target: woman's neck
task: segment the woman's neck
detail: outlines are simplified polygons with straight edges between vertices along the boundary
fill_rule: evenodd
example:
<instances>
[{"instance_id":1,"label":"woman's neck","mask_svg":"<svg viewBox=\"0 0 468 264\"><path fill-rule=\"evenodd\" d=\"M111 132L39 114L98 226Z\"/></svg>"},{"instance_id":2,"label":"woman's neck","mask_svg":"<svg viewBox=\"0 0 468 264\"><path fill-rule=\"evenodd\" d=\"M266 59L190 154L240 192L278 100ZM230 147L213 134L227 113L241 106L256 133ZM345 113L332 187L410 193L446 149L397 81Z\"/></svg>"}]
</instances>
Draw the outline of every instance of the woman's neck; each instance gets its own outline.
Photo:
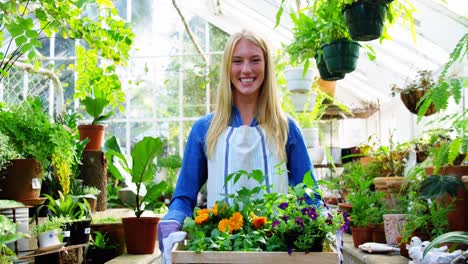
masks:
<instances>
[{"instance_id":1,"label":"woman's neck","mask_svg":"<svg viewBox=\"0 0 468 264\"><path fill-rule=\"evenodd\" d=\"M234 102L240 114L242 121L243 125L245 125L249 126L251 123L257 112L257 107L258 97L252 98L242 98L242 99L237 96L234 96Z\"/></svg>"}]
</instances>

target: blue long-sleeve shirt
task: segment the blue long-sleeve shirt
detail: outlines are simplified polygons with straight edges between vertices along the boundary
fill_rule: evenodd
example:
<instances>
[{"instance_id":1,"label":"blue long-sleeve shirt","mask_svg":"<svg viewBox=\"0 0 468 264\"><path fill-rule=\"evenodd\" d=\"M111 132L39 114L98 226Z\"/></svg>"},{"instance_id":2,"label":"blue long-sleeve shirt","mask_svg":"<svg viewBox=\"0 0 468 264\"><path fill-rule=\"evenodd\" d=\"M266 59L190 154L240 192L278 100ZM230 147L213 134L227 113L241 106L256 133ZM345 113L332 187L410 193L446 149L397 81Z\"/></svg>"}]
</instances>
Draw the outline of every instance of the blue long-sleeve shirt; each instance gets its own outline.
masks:
<instances>
[{"instance_id":1,"label":"blue long-sleeve shirt","mask_svg":"<svg viewBox=\"0 0 468 264\"><path fill-rule=\"evenodd\" d=\"M169 211L164 218L164 220L175 220L183 224L184 218L193 216L193 210L196 205L198 192L207 180L208 170L207 168L208 164L205 146L206 135L213 117L213 113L201 118L194 123L188 138L185 150L181 169L179 175L177 185L170 204ZM300 130L292 118L288 118L289 127L287 144L286 145L288 180L290 186L295 186L303 181L303 177L306 172L311 171L314 182L316 179L312 164L310 161L305 143ZM239 127L243 125L242 119L240 114L236 107L233 107L230 126L235 127ZM249 126L257 126L258 122L255 117ZM321 201L320 195L316 194L317 198L316 201Z\"/></svg>"}]
</instances>

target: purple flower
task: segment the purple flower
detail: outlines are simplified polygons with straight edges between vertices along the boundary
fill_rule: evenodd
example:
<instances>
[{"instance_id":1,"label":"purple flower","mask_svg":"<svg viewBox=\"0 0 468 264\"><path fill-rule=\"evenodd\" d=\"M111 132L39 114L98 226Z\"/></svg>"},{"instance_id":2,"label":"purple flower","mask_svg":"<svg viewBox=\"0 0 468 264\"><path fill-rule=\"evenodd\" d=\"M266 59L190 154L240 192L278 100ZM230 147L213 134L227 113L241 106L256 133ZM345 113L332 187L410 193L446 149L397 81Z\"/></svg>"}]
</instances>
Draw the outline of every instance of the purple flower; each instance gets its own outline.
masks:
<instances>
[{"instance_id":1,"label":"purple flower","mask_svg":"<svg viewBox=\"0 0 468 264\"><path fill-rule=\"evenodd\" d=\"M303 208L301 211L303 215L309 215L309 208Z\"/></svg>"},{"instance_id":2,"label":"purple flower","mask_svg":"<svg viewBox=\"0 0 468 264\"><path fill-rule=\"evenodd\" d=\"M284 210L285 209L288 207L288 202L284 202L280 204L279 207L280 208Z\"/></svg>"},{"instance_id":3,"label":"purple flower","mask_svg":"<svg viewBox=\"0 0 468 264\"><path fill-rule=\"evenodd\" d=\"M347 212L343 212L342 215L343 213L344 222L342 226L340 228L341 231L349 233L349 231L350 221L348 217Z\"/></svg>"},{"instance_id":4,"label":"purple flower","mask_svg":"<svg viewBox=\"0 0 468 264\"><path fill-rule=\"evenodd\" d=\"M310 206L308 216L313 220L317 220L315 219L319 216L318 215L316 211L315 208L311 207Z\"/></svg>"},{"instance_id":5,"label":"purple flower","mask_svg":"<svg viewBox=\"0 0 468 264\"><path fill-rule=\"evenodd\" d=\"M284 222L285 220L285 223L288 219L288 216L286 215L285 214L282 218Z\"/></svg>"},{"instance_id":6,"label":"purple flower","mask_svg":"<svg viewBox=\"0 0 468 264\"><path fill-rule=\"evenodd\" d=\"M273 229L275 227L279 224L280 224L280 221L278 220L274 220L272 224Z\"/></svg>"},{"instance_id":7,"label":"purple flower","mask_svg":"<svg viewBox=\"0 0 468 264\"><path fill-rule=\"evenodd\" d=\"M293 249L292 245L288 245L288 255L292 255Z\"/></svg>"},{"instance_id":8,"label":"purple flower","mask_svg":"<svg viewBox=\"0 0 468 264\"><path fill-rule=\"evenodd\" d=\"M303 228L304 228L304 224L302 218L298 217L295 218L295 223L299 225Z\"/></svg>"}]
</instances>

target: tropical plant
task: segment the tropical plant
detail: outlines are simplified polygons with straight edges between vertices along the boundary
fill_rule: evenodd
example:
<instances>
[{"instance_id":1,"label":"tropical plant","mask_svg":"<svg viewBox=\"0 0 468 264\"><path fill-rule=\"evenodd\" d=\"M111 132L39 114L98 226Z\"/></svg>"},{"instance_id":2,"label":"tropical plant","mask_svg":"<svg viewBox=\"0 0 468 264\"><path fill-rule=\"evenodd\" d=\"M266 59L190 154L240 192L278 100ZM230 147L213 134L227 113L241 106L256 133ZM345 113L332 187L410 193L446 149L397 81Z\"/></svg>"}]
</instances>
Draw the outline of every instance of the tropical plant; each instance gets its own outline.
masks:
<instances>
[{"instance_id":1,"label":"tropical plant","mask_svg":"<svg viewBox=\"0 0 468 264\"><path fill-rule=\"evenodd\" d=\"M109 149L106 154L109 158L110 163L109 168L112 173L118 175L119 178L123 179L123 173L127 173L131 175L132 182L135 183L136 187L135 204L125 204L134 210L136 217L140 217L145 210L153 210L162 206L164 204L156 201L167 188L167 184L164 180L157 184L153 183L153 179L157 170L155 159L161 156L163 152L163 142L160 138L146 137L136 143L131 152L131 160L127 160L126 156L120 151L120 147L114 136L113 138L107 146ZM114 162L119 162L120 162L121 171L115 166ZM146 188L146 194L142 193L143 188ZM118 159L114 161L114 158Z\"/></svg>"},{"instance_id":2,"label":"tropical plant","mask_svg":"<svg viewBox=\"0 0 468 264\"><path fill-rule=\"evenodd\" d=\"M440 244L445 243L459 243L468 244L468 232L460 231L452 231L454 232L450 232L443 234L442 234L434 238L425 248L423 252L423 257L433 248Z\"/></svg>"},{"instance_id":3,"label":"tropical plant","mask_svg":"<svg viewBox=\"0 0 468 264\"><path fill-rule=\"evenodd\" d=\"M13 263L13 261L16 257L14 252L6 246L7 244L12 243L22 238L29 238L28 234L17 232L17 224L14 223L9 219L5 216L0 214L0 263Z\"/></svg>"},{"instance_id":4,"label":"tropical plant","mask_svg":"<svg viewBox=\"0 0 468 264\"><path fill-rule=\"evenodd\" d=\"M89 219L91 215L91 211L90 207L88 203L85 199L79 199L79 197L74 197L70 194L64 195L59 191L59 198L55 200L52 196L45 194L43 195L48 199L49 203L46 205L42 205L47 207L51 211L52 216L61 217L69 217L73 220L80 220Z\"/></svg>"},{"instance_id":5,"label":"tropical plant","mask_svg":"<svg viewBox=\"0 0 468 264\"><path fill-rule=\"evenodd\" d=\"M111 249L116 248L116 245L110 244L109 238L106 235L108 234L102 234L101 232L97 231L95 232L93 232L93 234L92 238L90 242L90 247L100 249Z\"/></svg>"},{"instance_id":6,"label":"tropical plant","mask_svg":"<svg viewBox=\"0 0 468 264\"><path fill-rule=\"evenodd\" d=\"M381 166L379 163L374 163L372 162L366 165L364 165L359 162L351 162L345 164L343 172L341 175L341 182L342 188L346 188L351 192L362 191L371 186L375 178L380 176Z\"/></svg>"},{"instance_id":7,"label":"tropical plant","mask_svg":"<svg viewBox=\"0 0 468 264\"><path fill-rule=\"evenodd\" d=\"M460 180L453 176L430 175L423 180L420 184L420 188L419 192L422 199L436 199L442 197L446 193L453 197L457 197L457 191L458 187L463 186L463 184Z\"/></svg>"}]
</instances>

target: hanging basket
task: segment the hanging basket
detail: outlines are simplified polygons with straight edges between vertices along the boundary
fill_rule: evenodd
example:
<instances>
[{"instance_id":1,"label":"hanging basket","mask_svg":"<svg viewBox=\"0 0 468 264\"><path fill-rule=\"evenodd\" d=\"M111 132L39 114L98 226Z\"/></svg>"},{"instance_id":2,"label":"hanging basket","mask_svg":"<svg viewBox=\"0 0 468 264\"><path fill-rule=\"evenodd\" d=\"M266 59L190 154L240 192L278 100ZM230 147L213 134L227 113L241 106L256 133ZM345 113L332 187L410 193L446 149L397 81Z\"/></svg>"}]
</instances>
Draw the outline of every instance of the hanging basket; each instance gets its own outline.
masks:
<instances>
[{"instance_id":1,"label":"hanging basket","mask_svg":"<svg viewBox=\"0 0 468 264\"><path fill-rule=\"evenodd\" d=\"M322 53L320 56L315 56L317 67L319 71L321 79L328 81L334 81L343 79L345 77L345 73L333 73L329 71L328 70L323 58L323 57Z\"/></svg>"},{"instance_id":2,"label":"hanging basket","mask_svg":"<svg viewBox=\"0 0 468 264\"><path fill-rule=\"evenodd\" d=\"M360 45L355 41L344 39L336 40L324 45L322 48L323 52L323 59L329 72L338 73L348 73L354 71L357 65L357 61L359 57L359 51Z\"/></svg>"},{"instance_id":3,"label":"hanging basket","mask_svg":"<svg viewBox=\"0 0 468 264\"><path fill-rule=\"evenodd\" d=\"M412 113L417 115L418 113L419 107L417 107L419 100L423 97L427 90L420 89L418 90L413 90L402 92L400 93L400 97L402 101L408 110ZM424 115L424 116L428 116L433 114L437 112L435 106L432 102L430 106L431 107L429 107Z\"/></svg>"},{"instance_id":4,"label":"hanging basket","mask_svg":"<svg viewBox=\"0 0 468 264\"><path fill-rule=\"evenodd\" d=\"M383 27L386 14L388 7L384 4L372 4L365 2L356 2L350 5L345 5L343 9L343 13L348 30L352 39L359 41L368 41L376 39L380 37L383 31Z\"/></svg>"}]
</instances>

